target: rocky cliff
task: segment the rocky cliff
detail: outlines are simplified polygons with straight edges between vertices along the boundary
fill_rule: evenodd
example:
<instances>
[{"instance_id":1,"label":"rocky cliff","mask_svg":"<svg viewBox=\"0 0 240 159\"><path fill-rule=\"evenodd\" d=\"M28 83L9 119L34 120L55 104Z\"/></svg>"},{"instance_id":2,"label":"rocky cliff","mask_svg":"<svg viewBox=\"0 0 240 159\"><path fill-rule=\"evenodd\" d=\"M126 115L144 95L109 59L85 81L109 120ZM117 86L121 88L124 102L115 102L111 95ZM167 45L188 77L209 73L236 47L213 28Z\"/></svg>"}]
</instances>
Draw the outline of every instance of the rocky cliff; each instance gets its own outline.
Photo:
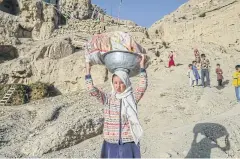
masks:
<instances>
[{"instance_id":1,"label":"rocky cliff","mask_svg":"<svg viewBox=\"0 0 240 159\"><path fill-rule=\"evenodd\" d=\"M236 0L190 0L189 2L180 6L177 10L161 19L161 20L154 23L149 29L149 35L153 38L160 38L168 42L177 41L182 41L186 40L193 41L197 44L197 43L202 42L212 43L223 46L225 48L233 49L236 51L240 51L239 48L240 26L239 22L240 18L240 10L239 12L240 5L240 1Z\"/></svg>"},{"instance_id":2,"label":"rocky cliff","mask_svg":"<svg viewBox=\"0 0 240 159\"><path fill-rule=\"evenodd\" d=\"M118 30L125 31L139 34L146 39L145 41L149 42L146 28L138 26L133 22L126 20L121 20L119 21L108 15L104 15L104 21L98 21L93 19L89 19L93 13L94 7L89 0L69 1L61 1L58 5L54 5L41 1L28 1L27 0L19 2L20 10L19 15L13 15L0 11L0 18L1 22L0 31L1 35L0 47L2 56L1 60L2 62L1 66L6 69L1 69L0 74L1 77L9 77L9 79L3 80L9 83L20 83L25 84L39 81L53 84L58 88L60 92L65 93L78 90L84 87L83 83L84 75L83 71L84 67L84 46L88 39L92 34ZM105 78L103 67L96 76L96 84L103 83ZM66 23L62 23L63 19Z\"/></svg>"}]
</instances>

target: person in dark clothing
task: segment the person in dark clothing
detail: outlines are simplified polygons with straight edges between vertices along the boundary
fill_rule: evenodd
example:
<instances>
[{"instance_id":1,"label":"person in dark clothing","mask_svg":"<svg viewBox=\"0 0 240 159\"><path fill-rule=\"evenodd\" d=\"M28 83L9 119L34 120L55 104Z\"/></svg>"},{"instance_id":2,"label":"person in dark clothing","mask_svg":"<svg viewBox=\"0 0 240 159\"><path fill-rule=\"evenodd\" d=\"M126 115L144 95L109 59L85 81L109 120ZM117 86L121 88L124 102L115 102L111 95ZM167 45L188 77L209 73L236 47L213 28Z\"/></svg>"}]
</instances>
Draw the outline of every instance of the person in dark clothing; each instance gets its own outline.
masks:
<instances>
[{"instance_id":1,"label":"person in dark clothing","mask_svg":"<svg viewBox=\"0 0 240 159\"><path fill-rule=\"evenodd\" d=\"M217 76L218 86L223 86L222 83L223 77L222 73L223 75L223 72L221 68L220 69L220 64L215 65L217 66L216 71Z\"/></svg>"},{"instance_id":2,"label":"person in dark clothing","mask_svg":"<svg viewBox=\"0 0 240 159\"><path fill-rule=\"evenodd\" d=\"M209 76L210 63L208 59L207 60L205 54L201 54L201 74L202 86L205 87L205 83L204 81L206 76L206 83L209 88L210 86L210 76L209 78L210 74Z\"/></svg>"}]
</instances>

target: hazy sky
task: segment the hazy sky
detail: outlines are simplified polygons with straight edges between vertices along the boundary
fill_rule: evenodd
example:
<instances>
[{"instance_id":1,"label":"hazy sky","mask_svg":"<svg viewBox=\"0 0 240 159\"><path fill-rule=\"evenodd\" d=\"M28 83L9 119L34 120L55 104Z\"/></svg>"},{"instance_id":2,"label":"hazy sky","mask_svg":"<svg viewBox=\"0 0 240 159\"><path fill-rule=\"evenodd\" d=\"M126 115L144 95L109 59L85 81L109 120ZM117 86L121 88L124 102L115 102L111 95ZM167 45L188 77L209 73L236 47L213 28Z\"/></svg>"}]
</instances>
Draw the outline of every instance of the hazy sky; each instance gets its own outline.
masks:
<instances>
[{"instance_id":1,"label":"hazy sky","mask_svg":"<svg viewBox=\"0 0 240 159\"><path fill-rule=\"evenodd\" d=\"M128 19L133 21L142 26L149 27L155 22L158 20L160 20L163 16L168 14L175 10L182 4L186 2L188 0L122 0L122 5L120 9L120 19ZM92 3L95 4L99 5L101 8L106 9L107 13L115 17L118 17L118 12L119 8L120 0L92 0Z\"/></svg>"}]
</instances>

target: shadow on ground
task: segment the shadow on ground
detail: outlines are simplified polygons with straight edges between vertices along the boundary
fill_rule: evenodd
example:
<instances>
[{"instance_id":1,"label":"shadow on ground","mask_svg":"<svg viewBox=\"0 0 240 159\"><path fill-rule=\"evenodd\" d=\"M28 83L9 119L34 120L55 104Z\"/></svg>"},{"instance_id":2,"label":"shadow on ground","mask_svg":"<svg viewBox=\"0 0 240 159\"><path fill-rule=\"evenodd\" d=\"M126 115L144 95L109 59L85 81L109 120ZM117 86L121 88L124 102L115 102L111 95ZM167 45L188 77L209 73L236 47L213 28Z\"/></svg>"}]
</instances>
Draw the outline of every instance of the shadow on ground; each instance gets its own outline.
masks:
<instances>
[{"instance_id":1,"label":"shadow on ground","mask_svg":"<svg viewBox=\"0 0 240 159\"><path fill-rule=\"evenodd\" d=\"M178 63L177 62L176 66L182 66L184 64Z\"/></svg>"},{"instance_id":2,"label":"shadow on ground","mask_svg":"<svg viewBox=\"0 0 240 159\"><path fill-rule=\"evenodd\" d=\"M222 86L215 86L215 89L216 87L219 91L220 90L224 89L226 85L228 85L230 81L228 80L224 81L223 80Z\"/></svg>"},{"instance_id":3,"label":"shadow on ground","mask_svg":"<svg viewBox=\"0 0 240 159\"><path fill-rule=\"evenodd\" d=\"M217 148L226 153L230 148L229 135L229 134L225 127L219 124L215 123L198 123L200 124L196 124L193 130L194 136L194 138L191 145L191 148L185 158L210 158L211 156L211 151L213 148ZM218 139L222 138L223 136L224 138L224 147L219 146ZM205 136L198 142L197 141L197 137L201 135L201 136Z\"/></svg>"}]
</instances>

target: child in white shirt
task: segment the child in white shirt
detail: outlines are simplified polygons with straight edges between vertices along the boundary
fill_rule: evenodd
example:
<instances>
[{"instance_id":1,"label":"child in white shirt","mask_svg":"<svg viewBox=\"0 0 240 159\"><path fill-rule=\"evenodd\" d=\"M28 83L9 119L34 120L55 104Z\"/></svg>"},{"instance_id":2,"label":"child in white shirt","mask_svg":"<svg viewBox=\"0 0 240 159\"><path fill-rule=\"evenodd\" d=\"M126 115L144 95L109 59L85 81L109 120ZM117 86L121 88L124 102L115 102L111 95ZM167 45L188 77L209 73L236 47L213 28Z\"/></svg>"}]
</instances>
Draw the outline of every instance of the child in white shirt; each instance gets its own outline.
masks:
<instances>
[{"instance_id":1,"label":"child in white shirt","mask_svg":"<svg viewBox=\"0 0 240 159\"><path fill-rule=\"evenodd\" d=\"M193 65L191 64L188 65L189 69L187 73L187 74L189 78L189 85L192 87L194 87L195 80L196 80L193 69Z\"/></svg>"}]
</instances>

